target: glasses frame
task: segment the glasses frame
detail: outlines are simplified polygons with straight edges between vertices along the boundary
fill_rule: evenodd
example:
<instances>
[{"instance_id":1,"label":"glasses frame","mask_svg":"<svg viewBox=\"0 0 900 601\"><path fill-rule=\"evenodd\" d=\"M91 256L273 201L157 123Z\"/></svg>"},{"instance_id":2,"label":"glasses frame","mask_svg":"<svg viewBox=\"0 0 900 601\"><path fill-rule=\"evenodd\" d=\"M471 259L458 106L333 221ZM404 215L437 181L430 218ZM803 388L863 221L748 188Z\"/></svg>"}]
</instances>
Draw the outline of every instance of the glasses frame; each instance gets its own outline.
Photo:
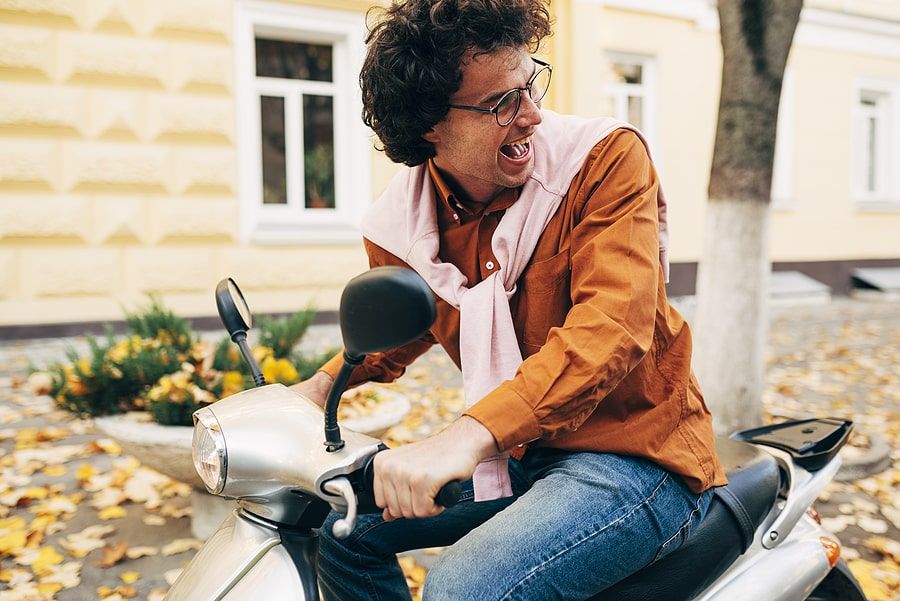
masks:
<instances>
[{"instance_id":1,"label":"glasses frame","mask_svg":"<svg viewBox=\"0 0 900 601\"><path fill-rule=\"evenodd\" d=\"M522 92L527 92L531 98L531 91L534 83L540 74L544 71L548 71L549 77L546 88L539 98L535 99L532 97L533 102L538 103L542 100L549 88L550 82L552 79L552 65L548 63L532 57L532 60L537 66L533 74L524 87L511 89L505 93L500 98L494 105L489 108L468 105L448 104L449 108L465 110L487 114L492 114L499 127L505 127L511 124L515 119L521 106ZM515 109L507 122L501 123L499 116L499 108L503 103L512 94L516 94L516 102Z\"/></svg>"}]
</instances>

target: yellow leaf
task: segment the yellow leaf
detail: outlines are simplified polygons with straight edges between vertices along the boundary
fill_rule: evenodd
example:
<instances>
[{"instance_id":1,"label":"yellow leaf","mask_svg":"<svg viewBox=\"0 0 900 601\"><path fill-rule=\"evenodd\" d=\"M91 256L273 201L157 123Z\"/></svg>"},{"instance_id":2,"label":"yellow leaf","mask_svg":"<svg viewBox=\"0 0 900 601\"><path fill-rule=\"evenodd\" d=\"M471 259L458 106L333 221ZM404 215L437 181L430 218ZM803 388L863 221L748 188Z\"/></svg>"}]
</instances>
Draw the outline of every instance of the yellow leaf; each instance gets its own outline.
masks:
<instances>
[{"instance_id":1,"label":"yellow leaf","mask_svg":"<svg viewBox=\"0 0 900 601\"><path fill-rule=\"evenodd\" d=\"M9 531L22 530L25 528L25 520L19 516L15 516L10 518L0 519L0 533L5 533Z\"/></svg>"},{"instance_id":2,"label":"yellow leaf","mask_svg":"<svg viewBox=\"0 0 900 601\"><path fill-rule=\"evenodd\" d=\"M31 487L26 489L22 497L25 498L40 500L46 499L48 495L48 491L46 487Z\"/></svg>"},{"instance_id":3,"label":"yellow leaf","mask_svg":"<svg viewBox=\"0 0 900 601\"><path fill-rule=\"evenodd\" d=\"M44 531L49 525L54 523L57 521L55 516L51 515L42 515L34 518L31 522L29 526L30 530L40 531Z\"/></svg>"},{"instance_id":4,"label":"yellow leaf","mask_svg":"<svg viewBox=\"0 0 900 601\"><path fill-rule=\"evenodd\" d=\"M90 479L96 472L92 465L87 463L82 463L76 472L76 479L80 481L86 481Z\"/></svg>"},{"instance_id":5,"label":"yellow leaf","mask_svg":"<svg viewBox=\"0 0 900 601\"><path fill-rule=\"evenodd\" d=\"M880 576L879 564L859 559L847 561L851 571L859 582L866 596L869 601L890 601L893 596L890 585Z\"/></svg>"},{"instance_id":6,"label":"yellow leaf","mask_svg":"<svg viewBox=\"0 0 900 601\"><path fill-rule=\"evenodd\" d=\"M126 584L132 584L141 578L142 575L138 572L134 571L127 571L120 574L120 579Z\"/></svg>"},{"instance_id":7,"label":"yellow leaf","mask_svg":"<svg viewBox=\"0 0 900 601\"><path fill-rule=\"evenodd\" d=\"M53 596L63 588L62 584L54 582L42 582L38 584L38 590L41 594L46 595Z\"/></svg>"},{"instance_id":8,"label":"yellow leaf","mask_svg":"<svg viewBox=\"0 0 900 601\"><path fill-rule=\"evenodd\" d=\"M123 518L127 516L127 511L120 506L110 506L98 512L98 516L101 520L105 520L118 519Z\"/></svg>"},{"instance_id":9,"label":"yellow leaf","mask_svg":"<svg viewBox=\"0 0 900 601\"><path fill-rule=\"evenodd\" d=\"M5 535L0 536L0 553L7 553L16 549L20 549L24 547L26 543L27 536L25 530L17 530Z\"/></svg>"},{"instance_id":10,"label":"yellow leaf","mask_svg":"<svg viewBox=\"0 0 900 601\"><path fill-rule=\"evenodd\" d=\"M44 468L42 471L45 475L53 477L59 477L65 475L67 471L66 467L63 465L52 465Z\"/></svg>"},{"instance_id":11,"label":"yellow leaf","mask_svg":"<svg viewBox=\"0 0 900 601\"><path fill-rule=\"evenodd\" d=\"M40 549L37 558L32 565L32 569L35 574L39 576L50 574L50 566L58 564L65 558L52 547L44 547Z\"/></svg>"}]
</instances>

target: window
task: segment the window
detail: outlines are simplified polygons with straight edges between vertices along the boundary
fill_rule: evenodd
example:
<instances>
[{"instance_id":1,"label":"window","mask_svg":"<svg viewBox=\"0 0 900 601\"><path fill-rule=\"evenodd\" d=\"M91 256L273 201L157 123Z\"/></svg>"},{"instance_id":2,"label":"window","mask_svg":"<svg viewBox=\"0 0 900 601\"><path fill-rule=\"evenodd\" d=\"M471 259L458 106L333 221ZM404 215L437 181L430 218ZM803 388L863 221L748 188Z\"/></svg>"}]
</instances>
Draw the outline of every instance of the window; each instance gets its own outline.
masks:
<instances>
[{"instance_id":1,"label":"window","mask_svg":"<svg viewBox=\"0 0 900 601\"><path fill-rule=\"evenodd\" d=\"M864 202L882 202L890 199L890 185L888 168L891 153L889 113L890 95L887 91L860 89L857 96L856 142L855 147L855 187L857 200Z\"/></svg>"},{"instance_id":2,"label":"window","mask_svg":"<svg viewBox=\"0 0 900 601\"><path fill-rule=\"evenodd\" d=\"M610 103L609 111L611 116L630 123L640 129L650 143L655 163L659 164L658 142L656 138L656 92L655 59L640 55L612 52L607 54L608 67L610 75L605 90Z\"/></svg>"},{"instance_id":3,"label":"window","mask_svg":"<svg viewBox=\"0 0 900 601\"><path fill-rule=\"evenodd\" d=\"M360 118L361 107L356 83L364 52L362 37L365 31L364 16L345 12L244 0L237 3L236 46L238 69L238 105L242 241L278 243L303 243L344 242L358 239L358 224L370 196L370 140Z\"/></svg>"}]
</instances>

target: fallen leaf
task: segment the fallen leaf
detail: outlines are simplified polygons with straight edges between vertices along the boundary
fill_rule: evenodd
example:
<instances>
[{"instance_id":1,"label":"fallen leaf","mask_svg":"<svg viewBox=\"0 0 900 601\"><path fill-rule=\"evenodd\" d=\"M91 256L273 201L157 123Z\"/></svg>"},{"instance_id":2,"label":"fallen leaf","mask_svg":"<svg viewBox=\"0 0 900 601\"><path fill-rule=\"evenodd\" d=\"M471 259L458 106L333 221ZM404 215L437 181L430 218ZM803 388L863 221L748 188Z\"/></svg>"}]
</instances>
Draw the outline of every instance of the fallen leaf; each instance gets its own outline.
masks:
<instances>
[{"instance_id":1,"label":"fallen leaf","mask_svg":"<svg viewBox=\"0 0 900 601\"><path fill-rule=\"evenodd\" d=\"M114 544L108 544L103 547L103 558L94 564L102 568L108 568L113 566L123 559L127 550L127 543L124 541Z\"/></svg>"},{"instance_id":2,"label":"fallen leaf","mask_svg":"<svg viewBox=\"0 0 900 601\"><path fill-rule=\"evenodd\" d=\"M52 566L48 568L49 574L41 578L41 583L54 583L59 584L61 588L66 589L73 588L79 585L81 581L80 576L80 571L83 565L79 562L69 562L56 566Z\"/></svg>"},{"instance_id":3,"label":"fallen leaf","mask_svg":"<svg viewBox=\"0 0 900 601\"><path fill-rule=\"evenodd\" d=\"M7 553L25 546L27 539L27 533L23 530L17 530L4 535L0 536L0 554Z\"/></svg>"},{"instance_id":4,"label":"fallen leaf","mask_svg":"<svg viewBox=\"0 0 900 601\"><path fill-rule=\"evenodd\" d=\"M162 547L162 554L165 556L169 556L185 552L191 550L199 549L203 543L199 540L191 538L185 538L183 539L175 539L170 543Z\"/></svg>"},{"instance_id":5,"label":"fallen leaf","mask_svg":"<svg viewBox=\"0 0 900 601\"><path fill-rule=\"evenodd\" d=\"M156 589L152 589L148 595L147 601L164 601L165 596L167 593L167 589L158 588Z\"/></svg>"},{"instance_id":6,"label":"fallen leaf","mask_svg":"<svg viewBox=\"0 0 900 601\"><path fill-rule=\"evenodd\" d=\"M178 578L182 572L184 568L177 568L164 572L164 578L169 585L172 586Z\"/></svg>"},{"instance_id":7,"label":"fallen leaf","mask_svg":"<svg viewBox=\"0 0 900 601\"><path fill-rule=\"evenodd\" d=\"M144 524L152 526L161 526L166 524L166 520L162 517L157 515L147 515L142 520Z\"/></svg>"},{"instance_id":8,"label":"fallen leaf","mask_svg":"<svg viewBox=\"0 0 900 601\"><path fill-rule=\"evenodd\" d=\"M127 516L127 511L123 507L119 506L109 506L98 512L99 519L104 520L120 519Z\"/></svg>"},{"instance_id":9,"label":"fallen leaf","mask_svg":"<svg viewBox=\"0 0 900 601\"><path fill-rule=\"evenodd\" d=\"M53 477L60 477L66 474L68 469L63 465L51 465L46 467L42 471L42 473L48 476Z\"/></svg>"},{"instance_id":10,"label":"fallen leaf","mask_svg":"<svg viewBox=\"0 0 900 601\"><path fill-rule=\"evenodd\" d=\"M115 531L115 527L110 525L94 525L84 529L80 532L71 534L67 536L59 541L60 546L64 549L73 557L78 558L82 558L92 551L96 549L104 547L106 543L101 539Z\"/></svg>"},{"instance_id":11,"label":"fallen leaf","mask_svg":"<svg viewBox=\"0 0 900 601\"><path fill-rule=\"evenodd\" d=\"M52 547L49 546L38 549L38 557L30 564L35 575L40 576L51 574L50 566L62 563L64 557Z\"/></svg>"},{"instance_id":12,"label":"fallen leaf","mask_svg":"<svg viewBox=\"0 0 900 601\"><path fill-rule=\"evenodd\" d=\"M142 575L138 572L134 571L128 571L120 574L120 579L127 585L133 584L135 582L140 579Z\"/></svg>"},{"instance_id":13,"label":"fallen leaf","mask_svg":"<svg viewBox=\"0 0 900 601\"><path fill-rule=\"evenodd\" d=\"M867 516L859 516L857 519L857 524L859 527L867 532L874 534L885 534L888 530L888 526L885 521Z\"/></svg>"},{"instance_id":14,"label":"fallen leaf","mask_svg":"<svg viewBox=\"0 0 900 601\"><path fill-rule=\"evenodd\" d=\"M116 456L121 455L122 451L121 447L114 441L105 437L104 439L97 439L91 442L90 446L93 451L99 453L105 453Z\"/></svg>"},{"instance_id":15,"label":"fallen leaf","mask_svg":"<svg viewBox=\"0 0 900 601\"><path fill-rule=\"evenodd\" d=\"M895 563L900 564L900 541L893 540L880 536L871 537L864 541L864 545L868 548L894 560Z\"/></svg>"},{"instance_id":16,"label":"fallen leaf","mask_svg":"<svg viewBox=\"0 0 900 601\"><path fill-rule=\"evenodd\" d=\"M143 547L132 547L127 550L126 554L129 559L137 559L141 557L148 556L156 556L159 552L159 548L145 546Z\"/></svg>"}]
</instances>

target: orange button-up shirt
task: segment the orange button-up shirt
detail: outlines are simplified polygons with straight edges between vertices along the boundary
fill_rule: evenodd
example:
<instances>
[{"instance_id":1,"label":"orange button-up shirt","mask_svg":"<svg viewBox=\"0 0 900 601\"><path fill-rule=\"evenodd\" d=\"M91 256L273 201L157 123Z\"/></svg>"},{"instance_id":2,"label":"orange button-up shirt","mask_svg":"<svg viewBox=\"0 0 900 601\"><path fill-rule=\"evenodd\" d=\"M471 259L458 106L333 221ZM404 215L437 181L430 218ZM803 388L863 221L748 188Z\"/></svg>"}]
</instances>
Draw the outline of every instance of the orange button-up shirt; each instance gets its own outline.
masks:
<instances>
[{"instance_id":1,"label":"orange button-up shirt","mask_svg":"<svg viewBox=\"0 0 900 601\"><path fill-rule=\"evenodd\" d=\"M519 279L510 306L523 361L515 376L464 411L492 432L499 449L520 457L524 445L614 453L647 458L681 477L695 493L727 482L716 454L711 419L691 369L691 333L683 318L668 302L659 257L657 200L658 178L642 143L632 131L620 129L609 135L592 150L540 238L530 262ZM428 168L438 193L437 220L440 232L440 258L455 265L473 286L501 267L491 249L491 238L504 212L518 197L519 190L506 189L485 206L460 202L431 161ZM437 297L437 318L429 333L421 339L391 351L369 355L351 376L351 386L366 381L392 382L420 355L439 342L459 367L459 311ZM368 240L364 240L371 266L408 264ZM321 368L335 378L342 363L340 354Z\"/></svg>"}]
</instances>

